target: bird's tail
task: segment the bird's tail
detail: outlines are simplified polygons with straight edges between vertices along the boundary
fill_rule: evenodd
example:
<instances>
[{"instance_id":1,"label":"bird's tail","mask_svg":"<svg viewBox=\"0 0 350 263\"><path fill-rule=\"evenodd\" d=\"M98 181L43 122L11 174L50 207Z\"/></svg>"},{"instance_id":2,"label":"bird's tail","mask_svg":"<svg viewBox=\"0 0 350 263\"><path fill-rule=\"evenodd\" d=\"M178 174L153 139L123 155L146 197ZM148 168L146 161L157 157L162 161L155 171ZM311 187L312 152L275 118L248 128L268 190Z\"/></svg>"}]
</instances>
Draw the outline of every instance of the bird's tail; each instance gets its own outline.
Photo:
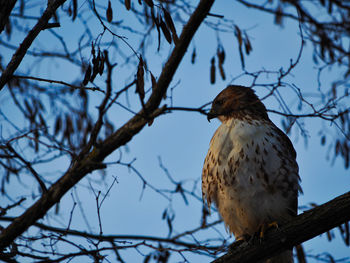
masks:
<instances>
[{"instance_id":1,"label":"bird's tail","mask_svg":"<svg viewBox=\"0 0 350 263\"><path fill-rule=\"evenodd\" d=\"M292 250L288 250L283 252L282 253L275 256L265 261L265 263L294 263Z\"/></svg>"}]
</instances>

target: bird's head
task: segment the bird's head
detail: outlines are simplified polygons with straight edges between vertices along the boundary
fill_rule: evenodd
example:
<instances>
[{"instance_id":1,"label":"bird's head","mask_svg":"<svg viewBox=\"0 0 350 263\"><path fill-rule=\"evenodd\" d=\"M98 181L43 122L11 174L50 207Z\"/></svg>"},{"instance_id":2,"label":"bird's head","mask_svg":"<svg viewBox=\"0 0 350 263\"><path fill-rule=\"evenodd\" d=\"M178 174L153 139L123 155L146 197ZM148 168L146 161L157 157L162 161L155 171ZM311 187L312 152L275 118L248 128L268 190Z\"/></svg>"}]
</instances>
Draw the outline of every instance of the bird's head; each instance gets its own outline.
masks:
<instances>
[{"instance_id":1,"label":"bird's head","mask_svg":"<svg viewBox=\"0 0 350 263\"><path fill-rule=\"evenodd\" d=\"M230 85L219 93L213 101L212 106L210 111L207 115L208 121L214 118L218 118L222 121L226 120L230 118L237 118L241 119L248 118L255 119L259 118L268 119L268 117L265 106L259 99L251 88L246 87L242 86Z\"/></svg>"}]
</instances>

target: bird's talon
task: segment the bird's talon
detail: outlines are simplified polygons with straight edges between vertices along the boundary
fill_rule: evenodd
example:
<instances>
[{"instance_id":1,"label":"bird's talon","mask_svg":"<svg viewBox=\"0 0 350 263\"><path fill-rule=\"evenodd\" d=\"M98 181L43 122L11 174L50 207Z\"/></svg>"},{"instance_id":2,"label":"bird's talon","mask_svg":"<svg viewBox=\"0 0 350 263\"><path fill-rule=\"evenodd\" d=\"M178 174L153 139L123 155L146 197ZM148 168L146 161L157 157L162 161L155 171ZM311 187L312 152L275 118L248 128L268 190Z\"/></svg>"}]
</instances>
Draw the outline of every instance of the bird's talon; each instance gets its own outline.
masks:
<instances>
[{"instance_id":1,"label":"bird's talon","mask_svg":"<svg viewBox=\"0 0 350 263\"><path fill-rule=\"evenodd\" d=\"M279 227L277 222L275 221L274 221L270 223L264 223L260 226L259 231L259 237L260 243L264 240L265 234L270 228L273 228L278 229Z\"/></svg>"}]
</instances>

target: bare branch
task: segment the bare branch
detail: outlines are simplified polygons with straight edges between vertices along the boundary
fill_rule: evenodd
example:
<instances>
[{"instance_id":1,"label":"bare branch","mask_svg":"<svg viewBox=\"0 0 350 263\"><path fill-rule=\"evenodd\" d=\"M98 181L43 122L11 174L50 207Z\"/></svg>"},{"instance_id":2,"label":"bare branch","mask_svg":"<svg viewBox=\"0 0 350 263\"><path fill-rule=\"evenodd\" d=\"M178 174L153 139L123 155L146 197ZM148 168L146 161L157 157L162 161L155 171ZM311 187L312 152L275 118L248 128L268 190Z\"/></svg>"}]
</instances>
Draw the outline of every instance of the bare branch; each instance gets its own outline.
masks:
<instances>
[{"instance_id":1,"label":"bare branch","mask_svg":"<svg viewBox=\"0 0 350 263\"><path fill-rule=\"evenodd\" d=\"M73 163L69 170L55 183L51 186L45 194L33 205L29 208L3 231L0 236L0 249L7 247L20 235L37 220L45 215L51 207L59 201L63 195L87 174L97 169L106 167L101 162L112 152L132 139L147 123L147 119L143 118L143 111L142 109L140 115L136 115L123 126L103 142L100 146L95 148L77 162L73 161ZM157 114L159 105L191 41L195 33L205 18L214 2L214 0L201 0L196 9L185 26L179 39L179 43L175 47L163 69L158 81L157 86L153 91L149 99L145 105L148 113ZM11 75L21 60L18 60L16 66L13 70L6 70L8 77L2 75L3 83ZM59 1L53 2L58 3Z\"/></svg>"},{"instance_id":2,"label":"bare branch","mask_svg":"<svg viewBox=\"0 0 350 263\"><path fill-rule=\"evenodd\" d=\"M55 1L49 1L46 9L41 17L33 28L28 34L16 51L12 57L11 61L9 63L6 68L3 72L0 78L0 92L5 84L11 79L13 74L17 68L19 66L27 51L33 42L42 30L46 29L49 20L55 12L66 0L57 0Z\"/></svg>"}]
</instances>

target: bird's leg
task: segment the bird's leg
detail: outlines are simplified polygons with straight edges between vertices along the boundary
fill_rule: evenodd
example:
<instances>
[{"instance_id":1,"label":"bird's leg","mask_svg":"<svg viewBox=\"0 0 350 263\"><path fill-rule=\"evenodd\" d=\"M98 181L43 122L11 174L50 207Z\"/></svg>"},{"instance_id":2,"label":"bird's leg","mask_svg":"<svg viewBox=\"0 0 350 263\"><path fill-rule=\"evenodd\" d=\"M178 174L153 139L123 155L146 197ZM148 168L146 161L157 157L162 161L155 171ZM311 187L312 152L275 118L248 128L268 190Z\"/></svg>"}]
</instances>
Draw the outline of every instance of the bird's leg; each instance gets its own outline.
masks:
<instances>
[{"instance_id":1,"label":"bird's leg","mask_svg":"<svg viewBox=\"0 0 350 263\"><path fill-rule=\"evenodd\" d=\"M264 239L265 235L265 233L269 230L267 229L273 228L278 229L279 227L277 221L272 221L274 222L266 223L262 223L259 228L259 238L261 242Z\"/></svg>"}]
</instances>

